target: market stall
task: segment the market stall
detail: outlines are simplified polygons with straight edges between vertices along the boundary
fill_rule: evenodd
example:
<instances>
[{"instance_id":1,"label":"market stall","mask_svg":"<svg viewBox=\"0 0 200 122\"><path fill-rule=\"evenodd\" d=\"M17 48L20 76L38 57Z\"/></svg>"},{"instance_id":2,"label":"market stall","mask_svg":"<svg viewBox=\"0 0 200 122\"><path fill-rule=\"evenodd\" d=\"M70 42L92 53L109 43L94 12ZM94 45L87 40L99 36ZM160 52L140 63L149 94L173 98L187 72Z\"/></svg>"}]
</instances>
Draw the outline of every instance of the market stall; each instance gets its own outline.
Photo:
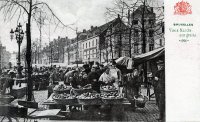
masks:
<instances>
[{"instance_id":1,"label":"market stall","mask_svg":"<svg viewBox=\"0 0 200 122\"><path fill-rule=\"evenodd\" d=\"M160 58L164 58L165 48L163 47L156 49L152 51L142 54L138 55L134 57L133 56L134 65L138 65L146 62L154 60L158 60Z\"/></svg>"},{"instance_id":2,"label":"market stall","mask_svg":"<svg viewBox=\"0 0 200 122\"><path fill-rule=\"evenodd\" d=\"M70 86L64 86L63 84L59 84L61 85L56 86L53 91L54 91L51 95L47 100L43 102L43 105L47 105L49 109L57 106L65 105L65 107L69 108L67 109L69 113L73 112L73 110L72 108L74 107L80 111L78 112L88 111L86 112L94 111L94 112L102 106L111 106L111 109L115 109L120 108L120 109L119 113L123 114L124 110L124 106L132 104L127 100L127 99L122 96L119 95L116 89L112 86L102 86L101 89L101 93L98 93L92 90L90 84L80 88L73 88ZM87 109L84 108L87 106Z\"/></svg>"},{"instance_id":3,"label":"market stall","mask_svg":"<svg viewBox=\"0 0 200 122\"><path fill-rule=\"evenodd\" d=\"M138 66L143 64L146 63L148 64L149 72L147 72L147 96L149 96L149 101L151 97L152 96L155 94L153 92L151 95L150 90L152 84L153 78L153 77L155 73L157 70L157 66L156 62L159 60L164 60L165 52L165 48L163 47L156 49L152 51L142 54L138 55L134 57L133 58L134 66Z\"/></svg>"}]
</instances>

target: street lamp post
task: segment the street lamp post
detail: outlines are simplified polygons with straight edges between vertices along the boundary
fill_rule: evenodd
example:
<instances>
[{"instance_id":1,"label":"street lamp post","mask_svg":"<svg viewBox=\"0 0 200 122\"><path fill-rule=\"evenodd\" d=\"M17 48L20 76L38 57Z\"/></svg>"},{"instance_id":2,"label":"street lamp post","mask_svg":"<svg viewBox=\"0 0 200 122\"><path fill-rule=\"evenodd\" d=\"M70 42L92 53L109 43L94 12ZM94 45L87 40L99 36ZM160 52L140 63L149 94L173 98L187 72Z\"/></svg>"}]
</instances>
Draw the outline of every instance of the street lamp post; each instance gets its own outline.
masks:
<instances>
[{"instance_id":1,"label":"street lamp post","mask_svg":"<svg viewBox=\"0 0 200 122\"><path fill-rule=\"evenodd\" d=\"M22 29L22 25L19 23L17 26L15 31L14 32L12 28L10 32L11 36L10 34L11 38L11 42L14 37L14 33L15 33L15 37L17 41L18 45L18 56L17 69L17 73L16 77L19 78L23 77L22 76L21 70L22 72L22 70L20 58L20 48L24 35L24 33Z\"/></svg>"}]
</instances>

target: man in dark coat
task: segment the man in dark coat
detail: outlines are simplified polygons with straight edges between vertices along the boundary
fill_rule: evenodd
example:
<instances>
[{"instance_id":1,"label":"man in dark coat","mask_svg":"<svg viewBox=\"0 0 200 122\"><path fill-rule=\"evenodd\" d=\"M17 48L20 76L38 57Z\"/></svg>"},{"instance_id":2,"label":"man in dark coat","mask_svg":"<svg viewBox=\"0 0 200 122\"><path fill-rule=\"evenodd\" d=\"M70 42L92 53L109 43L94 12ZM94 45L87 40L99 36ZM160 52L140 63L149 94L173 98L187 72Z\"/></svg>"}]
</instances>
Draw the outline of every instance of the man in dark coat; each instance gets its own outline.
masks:
<instances>
[{"instance_id":1,"label":"man in dark coat","mask_svg":"<svg viewBox=\"0 0 200 122\"><path fill-rule=\"evenodd\" d=\"M165 121L165 71L164 62L160 60L160 61L157 62L158 70L155 75L155 81L157 81L157 88L156 88L158 96L157 101L158 101L159 113L159 120Z\"/></svg>"},{"instance_id":2,"label":"man in dark coat","mask_svg":"<svg viewBox=\"0 0 200 122\"><path fill-rule=\"evenodd\" d=\"M92 89L99 93L100 93L100 88L101 82L98 82L100 76L99 75L96 71L96 67L92 67L91 71L88 75L88 79L89 85L90 83L92 85Z\"/></svg>"}]
</instances>

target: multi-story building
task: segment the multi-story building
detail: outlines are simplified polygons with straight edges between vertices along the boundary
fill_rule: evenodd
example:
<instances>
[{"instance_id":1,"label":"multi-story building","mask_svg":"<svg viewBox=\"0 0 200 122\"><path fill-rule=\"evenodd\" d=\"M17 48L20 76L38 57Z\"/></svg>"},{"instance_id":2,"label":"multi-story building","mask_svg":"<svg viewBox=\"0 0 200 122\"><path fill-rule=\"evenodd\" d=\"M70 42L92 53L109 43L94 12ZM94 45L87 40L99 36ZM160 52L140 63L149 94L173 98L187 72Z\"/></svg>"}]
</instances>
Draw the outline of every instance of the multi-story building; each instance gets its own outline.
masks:
<instances>
[{"instance_id":1,"label":"multi-story building","mask_svg":"<svg viewBox=\"0 0 200 122\"><path fill-rule=\"evenodd\" d=\"M88 62L93 61L95 62L99 61L98 56L98 51L99 41L99 37L96 33L97 31L97 27L95 27L91 26L90 30L87 31L87 37L86 39L82 41L82 54L83 62Z\"/></svg>"},{"instance_id":2,"label":"multi-story building","mask_svg":"<svg viewBox=\"0 0 200 122\"><path fill-rule=\"evenodd\" d=\"M155 33L156 33L154 37L155 42L154 43L154 47L155 49L161 47L163 47L165 45L164 30L164 22L160 22L156 23L155 31L156 29Z\"/></svg>"},{"instance_id":3,"label":"multi-story building","mask_svg":"<svg viewBox=\"0 0 200 122\"><path fill-rule=\"evenodd\" d=\"M11 63L12 67L17 66L17 52L12 52L10 58L9 62Z\"/></svg>"},{"instance_id":4,"label":"multi-story building","mask_svg":"<svg viewBox=\"0 0 200 122\"><path fill-rule=\"evenodd\" d=\"M127 28L125 24L123 23L119 17L105 24L98 27L95 27L91 26L90 30L87 31L87 37L86 39L82 41L83 53L83 62L99 62L101 63L106 62L112 59L115 59L122 56L124 56L128 53L126 53L127 39L125 39L125 32L123 29Z\"/></svg>"},{"instance_id":5,"label":"multi-story building","mask_svg":"<svg viewBox=\"0 0 200 122\"><path fill-rule=\"evenodd\" d=\"M131 16L132 26L132 49L133 47L132 54L133 56L136 55L153 50L161 46L164 46L164 24L161 22L156 22L156 15L152 7L148 7L143 5L141 5L133 12Z\"/></svg>"},{"instance_id":6,"label":"multi-story building","mask_svg":"<svg viewBox=\"0 0 200 122\"><path fill-rule=\"evenodd\" d=\"M127 34L127 27L122 21L118 15L118 18L117 18L113 20L108 23L107 24L107 28L100 34L100 38L99 51L101 53L99 53L101 61L102 62L107 62L113 59L116 59L123 56L128 56L128 51L129 51L128 47L129 43L128 38L125 37L129 36Z\"/></svg>"},{"instance_id":7,"label":"multi-story building","mask_svg":"<svg viewBox=\"0 0 200 122\"><path fill-rule=\"evenodd\" d=\"M65 63L69 64L67 65L74 64L78 63L78 64L82 63L83 59L83 48L82 44L83 40L85 40L87 38L87 34L85 29L84 28L82 32L78 32L77 35L77 37L72 39L70 39L68 40L66 45L65 48Z\"/></svg>"},{"instance_id":8,"label":"multi-story building","mask_svg":"<svg viewBox=\"0 0 200 122\"><path fill-rule=\"evenodd\" d=\"M11 55L7 50L6 52L6 47L1 44L1 41L0 44L0 66L1 70L3 68L9 68L9 64L10 56Z\"/></svg>"},{"instance_id":9,"label":"multi-story building","mask_svg":"<svg viewBox=\"0 0 200 122\"><path fill-rule=\"evenodd\" d=\"M132 57L139 54L148 52L160 47L163 47L165 42L164 35L164 23L156 18L156 14L153 9L153 7L152 7L141 5L131 14L131 22L132 29L131 27L132 33L132 41L131 39L132 45ZM152 71L152 67L155 67L155 62L150 62L152 61L148 62L147 63L147 71L150 72Z\"/></svg>"}]
</instances>

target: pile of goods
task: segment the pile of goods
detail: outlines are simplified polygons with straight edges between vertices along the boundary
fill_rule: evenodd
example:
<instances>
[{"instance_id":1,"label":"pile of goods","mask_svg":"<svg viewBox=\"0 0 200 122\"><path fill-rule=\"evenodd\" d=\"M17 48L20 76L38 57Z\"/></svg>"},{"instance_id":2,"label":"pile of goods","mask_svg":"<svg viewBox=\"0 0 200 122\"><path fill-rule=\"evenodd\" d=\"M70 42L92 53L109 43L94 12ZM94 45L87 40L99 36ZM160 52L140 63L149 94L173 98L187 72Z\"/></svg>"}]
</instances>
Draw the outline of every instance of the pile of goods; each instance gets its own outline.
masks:
<instances>
[{"instance_id":1,"label":"pile of goods","mask_svg":"<svg viewBox=\"0 0 200 122\"><path fill-rule=\"evenodd\" d=\"M80 104L84 104L89 105L87 104L93 105L98 104L100 101L99 97L100 99L100 94L87 92L88 93L84 93L78 96L77 97L78 101Z\"/></svg>"},{"instance_id":2,"label":"pile of goods","mask_svg":"<svg viewBox=\"0 0 200 122\"><path fill-rule=\"evenodd\" d=\"M108 93L113 92L117 92L117 88L113 85L108 85L104 86L101 86L100 91L101 89L101 93Z\"/></svg>"},{"instance_id":3,"label":"pile of goods","mask_svg":"<svg viewBox=\"0 0 200 122\"><path fill-rule=\"evenodd\" d=\"M64 84L59 84L61 85L56 85L53 90L55 94L56 93L60 94L63 93L70 93L70 91L72 87L70 86L68 86Z\"/></svg>"},{"instance_id":4,"label":"pile of goods","mask_svg":"<svg viewBox=\"0 0 200 122\"><path fill-rule=\"evenodd\" d=\"M54 93L52 97L54 101L55 101L60 104L69 105L79 104L86 105L98 105L103 103L106 104L121 104L123 101L123 97L120 95L119 95L117 91L119 91L113 86L108 85L106 86L101 86L101 91L107 91L105 92L101 92L101 94L99 93L93 92L91 84L89 84L83 87L78 88L80 89L76 89L69 87L71 86L66 86L63 84L55 86L54 91ZM68 90L69 90L69 94L68 92L62 92L67 90ZM70 90L71 89L71 92Z\"/></svg>"},{"instance_id":5,"label":"pile of goods","mask_svg":"<svg viewBox=\"0 0 200 122\"><path fill-rule=\"evenodd\" d=\"M88 84L84 86L79 88L80 89L92 89L92 85L90 84Z\"/></svg>"},{"instance_id":6,"label":"pile of goods","mask_svg":"<svg viewBox=\"0 0 200 122\"><path fill-rule=\"evenodd\" d=\"M115 92L111 92L109 93L103 93L101 94L101 98L112 99L116 99L121 98L123 97L119 95L119 94Z\"/></svg>"},{"instance_id":7,"label":"pile of goods","mask_svg":"<svg viewBox=\"0 0 200 122\"><path fill-rule=\"evenodd\" d=\"M14 99L14 97L10 95L1 95L0 93L0 103L6 104L11 103Z\"/></svg>"},{"instance_id":8,"label":"pile of goods","mask_svg":"<svg viewBox=\"0 0 200 122\"><path fill-rule=\"evenodd\" d=\"M68 104L72 104L77 103L77 101L76 97L69 94L64 93L62 94L53 94L52 98L58 103L68 105Z\"/></svg>"},{"instance_id":9,"label":"pile of goods","mask_svg":"<svg viewBox=\"0 0 200 122\"><path fill-rule=\"evenodd\" d=\"M88 93L84 93L76 97L79 99L93 99L101 97L100 96L100 94L87 92Z\"/></svg>"},{"instance_id":10,"label":"pile of goods","mask_svg":"<svg viewBox=\"0 0 200 122\"><path fill-rule=\"evenodd\" d=\"M101 93L101 97L102 101L106 104L119 104L123 102L123 97L117 93L115 92L112 92L108 93Z\"/></svg>"},{"instance_id":11,"label":"pile of goods","mask_svg":"<svg viewBox=\"0 0 200 122\"><path fill-rule=\"evenodd\" d=\"M101 86L101 89L104 90L110 91L117 90L115 86L113 85L108 85L104 86Z\"/></svg>"},{"instance_id":12,"label":"pile of goods","mask_svg":"<svg viewBox=\"0 0 200 122\"><path fill-rule=\"evenodd\" d=\"M75 99L76 97L69 94L63 93L65 94L53 94L52 98L53 97L55 99Z\"/></svg>"},{"instance_id":13,"label":"pile of goods","mask_svg":"<svg viewBox=\"0 0 200 122\"><path fill-rule=\"evenodd\" d=\"M77 89L73 88L72 90L74 94L78 96L79 95L80 95L84 93L88 93L93 91L92 88L91 84L87 84L86 86L81 87Z\"/></svg>"}]
</instances>

